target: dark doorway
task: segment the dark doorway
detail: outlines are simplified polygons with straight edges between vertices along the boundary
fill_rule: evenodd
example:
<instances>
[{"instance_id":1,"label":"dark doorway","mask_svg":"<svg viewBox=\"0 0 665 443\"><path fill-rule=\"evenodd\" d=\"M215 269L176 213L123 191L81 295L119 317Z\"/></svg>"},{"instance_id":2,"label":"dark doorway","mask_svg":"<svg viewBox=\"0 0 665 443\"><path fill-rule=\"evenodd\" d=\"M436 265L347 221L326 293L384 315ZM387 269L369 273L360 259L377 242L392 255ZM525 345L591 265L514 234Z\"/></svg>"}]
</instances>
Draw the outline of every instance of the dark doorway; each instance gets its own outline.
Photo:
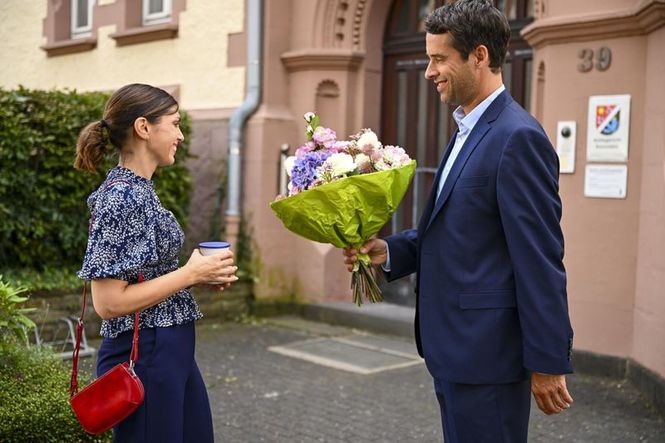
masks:
<instances>
[{"instance_id":1,"label":"dark doorway","mask_svg":"<svg viewBox=\"0 0 665 443\"><path fill-rule=\"evenodd\" d=\"M410 188L390 223L385 226L380 235L384 236L416 226L433 182L434 176L445 147L456 127L452 118L452 108L440 102L439 96L432 84L424 76L428 61L425 50L424 20L431 11L444 4L445 0L393 0L385 32L383 49L384 53L381 132L380 137L384 144L398 145L404 147L410 156L417 161L418 166ZM518 32L532 21L534 0L495 0L495 5L505 13L511 25L511 38L508 57L504 66L504 82L516 101L529 110L532 50ZM389 283L385 282L381 284L385 302L411 306L416 305L413 290L415 275Z\"/></svg>"}]
</instances>

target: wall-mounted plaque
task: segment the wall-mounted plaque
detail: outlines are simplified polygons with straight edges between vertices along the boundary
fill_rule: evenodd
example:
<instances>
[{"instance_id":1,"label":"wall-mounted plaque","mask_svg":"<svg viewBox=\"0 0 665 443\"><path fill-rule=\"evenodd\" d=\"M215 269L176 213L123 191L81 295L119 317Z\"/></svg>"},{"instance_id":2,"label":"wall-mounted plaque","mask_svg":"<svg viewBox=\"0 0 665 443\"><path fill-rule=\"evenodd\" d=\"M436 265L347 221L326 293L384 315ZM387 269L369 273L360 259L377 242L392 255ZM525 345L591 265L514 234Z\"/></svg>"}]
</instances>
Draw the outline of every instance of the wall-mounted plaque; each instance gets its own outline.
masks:
<instances>
[{"instance_id":1,"label":"wall-mounted plaque","mask_svg":"<svg viewBox=\"0 0 665 443\"><path fill-rule=\"evenodd\" d=\"M628 158L630 113L630 95L614 95L610 96L590 96L589 101L587 132L587 160L605 162L626 162Z\"/></svg>"}]
</instances>

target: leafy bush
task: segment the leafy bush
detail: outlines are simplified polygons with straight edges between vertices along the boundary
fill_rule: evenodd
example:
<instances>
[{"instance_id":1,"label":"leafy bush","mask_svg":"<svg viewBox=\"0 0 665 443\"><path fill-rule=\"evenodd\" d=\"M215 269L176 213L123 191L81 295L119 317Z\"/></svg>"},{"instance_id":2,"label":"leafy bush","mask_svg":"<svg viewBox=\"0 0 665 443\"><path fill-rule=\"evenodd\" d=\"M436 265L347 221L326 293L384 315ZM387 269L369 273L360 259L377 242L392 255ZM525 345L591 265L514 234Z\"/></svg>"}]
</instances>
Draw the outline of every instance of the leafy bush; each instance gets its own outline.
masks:
<instances>
[{"instance_id":1,"label":"leafy bush","mask_svg":"<svg viewBox=\"0 0 665 443\"><path fill-rule=\"evenodd\" d=\"M7 443L31 442L106 442L111 440L109 433L97 437L89 435L82 430L71 409L68 402L69 371L62 362L46 349L24 348L16 344L0 354L0 441Z\"/></svg>"},{"instance_id":2,"label":"leafy bush","mask_svg":"<svg viewBox=\"0 0 665 443\"><path fill-rule=\"evenodd\" d=\"M35 326L24 314L28 311L20 306L28 298L19 296L24 290L3 282L0 275L0 442L63 442L86 441L110 441L110 434L94 438L83 431L77 421L68 403L69 370L47 349L28 347L25 338L25 328L31 328Z\"/></svg>"},{"instance_id":3,"label":"leafy bush","mask_svg":"<svg viewBox=\"0 0 665 443\"><path fill-rule=\"evenodd\" d=\"M80 291L84 282L77 277L76 272L80 267L80 261L78 264L58 267L47 266L39 270L27 268L17 269L8 269L4 270L6 280L17 286L24 287L29 290L33 296L39 296L45 293L52 295L68 294Z\"/></svg>"},{"instance_id":4,"label":"leafy bush","mask_svg":"<svg viewBox=\"0 0 665 443\"><path fill-rule=\"evenodd\" d=\"M20 287L16 288L7 283L3 282L1 274L0 276L0 351L4 351L7 343L12 343L17 339L23 342L27 342L26 330L35 327L35 323L24 314L35 310L30 308L23 308L19 306L29 298L20 296L21 293L25 292L25 288Z\"/></svg>"},{"instance_id":5,"label":"leafy bush","mask_svg":"<svg viewBox=\"0 0 665 443\"><path fill-rule=\"evenodd\" d=\"M105 173L87 174L73 168L76 140L81 129L89 122L100 119L108 93L78 93L74 91L50 91L30 90L22 88L15 90L0 89L0 269L9 270L29 268L38 271L53 269L65 269L69 272L79 268L85 250L89 213L86 203L87 196L105 179ZM181 224L185 225L191 180L183 160L189 155L186 142L177 151L178 160L174 166L161 169L155 174L155 188L164 206L173 211ZM191 121L183 112L182 129L188 141ZM99 171L106 171L117 163L117 158L109 158Z\"/></svg>"}]
</instances>

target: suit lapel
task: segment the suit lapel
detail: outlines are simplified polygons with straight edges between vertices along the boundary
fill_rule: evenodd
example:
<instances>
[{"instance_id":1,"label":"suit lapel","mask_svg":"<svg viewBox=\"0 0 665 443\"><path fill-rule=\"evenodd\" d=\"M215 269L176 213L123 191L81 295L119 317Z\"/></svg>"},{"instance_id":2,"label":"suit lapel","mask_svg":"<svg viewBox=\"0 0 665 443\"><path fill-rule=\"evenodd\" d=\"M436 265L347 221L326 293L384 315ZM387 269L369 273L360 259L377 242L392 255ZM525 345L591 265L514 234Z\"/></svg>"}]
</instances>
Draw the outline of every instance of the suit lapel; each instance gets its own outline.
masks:
<instances>
[{"instance_id":1,"label":"suit lapel","mask_svg":"<svg viewBox=\"0 0 665 443\"><path fill-rule=\"evenodd\" d=\"M480 118L469 135L459 153L445 182L441 192L428 219L426 230L427 230L444 205L448 198L467 161L480 142L491 127L490 123L494 121L500 113L512 100L507 91L502 91L496 98ZM441 175L442 167L440 166L435 184L438 184L438 179ZM432 191L436 197L436 186ZM446 158L442 164L447 160L447 155Z\"/></svg>"},{"instance_id":2,"label":"suit lapel","mask_svg":"<svg viewBox=\"0 0 665 443\"><path fill-rule=\"evenodd\" d=\"M426 205L421 216L418 228L418 232L424 232L424 227L428 225L434 207L440 178L445 165L451 153L458 131L456 130L449 141L442 159L440 163L434 179L432 187L428 196Z\"/></svg>"}]
</instances>

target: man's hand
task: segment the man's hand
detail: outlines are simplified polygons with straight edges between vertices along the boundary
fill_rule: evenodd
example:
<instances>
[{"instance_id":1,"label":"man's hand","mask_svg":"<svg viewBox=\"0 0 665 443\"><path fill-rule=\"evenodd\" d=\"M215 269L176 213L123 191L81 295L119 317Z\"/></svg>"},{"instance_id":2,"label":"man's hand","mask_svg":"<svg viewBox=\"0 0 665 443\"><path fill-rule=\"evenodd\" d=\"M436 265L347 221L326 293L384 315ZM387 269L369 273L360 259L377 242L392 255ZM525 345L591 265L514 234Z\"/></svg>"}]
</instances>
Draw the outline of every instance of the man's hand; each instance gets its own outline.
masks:
<instances>
[{"instance_id":1,"label":"man's hand","mask_svg":"<svg viewBox=\"0 0 665 443\"><path fill-rule=\"evenodd\" d=\"M358 253L368 254L372 263L376 265L381 265L385 263L387 259L387 244L385 240L379 239L370 239L362 245L359 251L351 247L344 248L343 253L345 257L344 263L346 264L349 271L353 271L354 265L358 259Z\"/></svg>"},{"instance_id":2,"label":"man's hand","mask_svg":"<svg viewBox=\"0 0 665 443\"><path fill-rule=\"evenodd\" d=\"M573 400L568 391L566 385L565 375L551 375L533 372L531 378L531 389L538 406L547 415L563 412L562 411L571 407Z\"/></svg>"}]
</instances>

